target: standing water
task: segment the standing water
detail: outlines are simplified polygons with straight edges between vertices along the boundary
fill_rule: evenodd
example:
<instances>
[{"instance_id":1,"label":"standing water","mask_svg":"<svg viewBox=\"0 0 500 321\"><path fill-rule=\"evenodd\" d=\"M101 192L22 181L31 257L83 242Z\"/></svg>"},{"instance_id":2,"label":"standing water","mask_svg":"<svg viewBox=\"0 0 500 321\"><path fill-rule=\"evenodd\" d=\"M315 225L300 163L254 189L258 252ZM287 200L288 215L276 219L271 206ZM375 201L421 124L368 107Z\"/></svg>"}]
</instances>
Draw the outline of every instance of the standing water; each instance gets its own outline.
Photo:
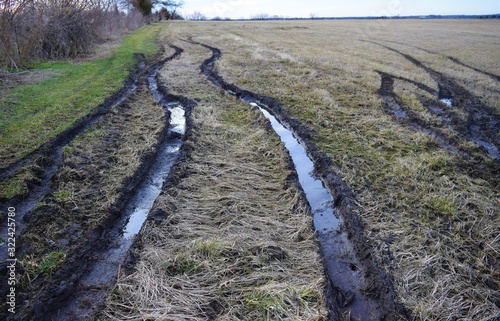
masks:
<instances>
[{"instance_id":1,"label":"standing water","mask_svg":"<svg viewBox=\"0 0 500 321\"><path fill-rule=\"evenodd\" d=\"M377 303L360 292L363 287L363 279L362 272L357 268L358 262L354 257L348 257L344 253L353 253L354 249L346 233L341 231L340 222L334 214L334 202L332 196L321 180L314 175L314 165L305 148L291 130L280 123L274 115L254 101L249 99L243 99L252 106L258 108L263 115L269 120L273 129L278 135L288 151L295 167L301 187L311 208L314 224L323 258L328 279L334 284L337 300L341 299L340 305L349 306L349 313L356 319L371 321L379 319Z\"/></svg>"},{"instance_id":2,"label":"standing water","mask_svg":"<svg viewBox=\"0 0 500 321\"><path fill-rule=\"evenodd\" d=\"M294 135L292 131L286 128L272 115L265 109L253 102L249 104L258 108L266 118L270 121L273 128L278 135L288 150L293 162L298 175L299 181L309 203L313 217L315 229L320 233L324 233L337 230L339 225L339 220L334 216L332 204L333 204L333 199L321 180L315 177L314 172L314 166L313 162L307 153L305 149Z\"/></svg>"},{"instance_id":3,"label":"standing water","mask_svg":"<svg viewBox=\"0 0 500 321\"><path fill-rule=\"evenodd\" d=\"M165 110L169 124L168 130L160 140L156 157L142 182L138 187L122 213L122 219L118 222L110 233L108 248L96 253L86 272L78 281L78 286L65 303L50 319L57 320L77 319L81 316L89 313L97 307L86 304L86 302L104 302L106 291L111 287L115 280L120 267L124 264L128 252L134 241L155 201L161 192L163 185L180 153L186 130L186 112L178 102L167 102L165 95L159 92L156 78L160 65L149 70L147 78L148 86L153 97L157 102L161 103Z\"/></svg>"}]
</instances>

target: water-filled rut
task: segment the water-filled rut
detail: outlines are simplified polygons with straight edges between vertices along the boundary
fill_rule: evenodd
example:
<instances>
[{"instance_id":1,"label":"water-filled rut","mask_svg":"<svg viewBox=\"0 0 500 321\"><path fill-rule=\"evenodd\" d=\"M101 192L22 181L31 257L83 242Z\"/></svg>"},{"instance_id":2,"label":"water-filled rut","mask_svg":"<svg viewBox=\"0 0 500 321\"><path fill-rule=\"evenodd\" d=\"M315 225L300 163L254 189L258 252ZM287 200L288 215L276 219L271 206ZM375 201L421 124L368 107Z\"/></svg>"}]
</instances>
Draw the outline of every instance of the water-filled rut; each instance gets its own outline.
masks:
<instances>
[{"instance_id":1,"label":"water-filled rut","mask_svg":"<svg viewBox=\"0 0 500 321\"><path fill-rule=\"evenodd\" d=\"M54 319L66 320L71 316L78 316L90 313L95 307L89 307L82 303L86 301L102 302L108 290L114 284L119 268L125 261L127 254L149 213L154 203L161 191L164 183L179 155L186 131L186 111L179 101L168 101L163 93L159 91L156 76L159 68L153 68L148 74L148 86L155 100L163 104L167 116L168 128L166 134L159 145L157 156L143 180L134 193L122 214L122 218L115 225L108 238L111 245L104 251L95 255L95 259L88 271L80 280L78 288L66 305L57 311ZM104 291L96 291L100 288Z\"/></svg>"},{"instance_id":2,"label":"water-filled rut","mask_svg":"<svg viewBox=\"0 0 500 321\"><path fill-rule=\"evenodd\" d=\"M34 311L26 313L36 315L38 320L68 320L85 318L92 319L100 312L106 296L114 284L120 267L126 264L127 255L149 212L159 194L172 168L183 151L182 147L189 124L190 111L195 104L186 98L168 95L165 87L160 84L157 76L160 69L167 61L179 57L182 51L179 47L172 47L176 50L175 54L151 66L144 75L141 86L147 86L153 99L163 107L165 118L165 126L159 134L153 159L147 159L147 164L134 175L138 183L134 186L125 187L125 194L116 205L118 212L120 216L102 232L92 249L86 250L87 254L76 255L76 262L72 259L67 265L75 264L66 281L57 281L48 291L52 293L46 295L39 304L35 304ZM83 241L88 243L93 240Z\"/></svg>"},{"instance_id":3,"label":"water-filled rut","mask_svg":"<svg viewBox=\"0 0 500 321\"><path fill-rule=\"evenodd\" d=\"M325 273L330 284L326 286L326 298L329 304L332 319L339 319L342 314L349 313L354 319L367 320L376 320L393 317L401 313L401 307L395 303L393 289L388 279L370 258L369 250L365 245L362 224L352 210L354 206L352 193L339 176L333 173L331 161L319 152L309 137L308 130L297 121L289 117L279 101L273 98L250 92L228 83L215 70L215 61L221 57L220 49L198 43L212 51L212 57L204 61L200 68L203 74L215 85L260 110L269 121L289 152L295 166L301 187L309 203L319 244L325 267Z\"/></svg>"}]
</instances>

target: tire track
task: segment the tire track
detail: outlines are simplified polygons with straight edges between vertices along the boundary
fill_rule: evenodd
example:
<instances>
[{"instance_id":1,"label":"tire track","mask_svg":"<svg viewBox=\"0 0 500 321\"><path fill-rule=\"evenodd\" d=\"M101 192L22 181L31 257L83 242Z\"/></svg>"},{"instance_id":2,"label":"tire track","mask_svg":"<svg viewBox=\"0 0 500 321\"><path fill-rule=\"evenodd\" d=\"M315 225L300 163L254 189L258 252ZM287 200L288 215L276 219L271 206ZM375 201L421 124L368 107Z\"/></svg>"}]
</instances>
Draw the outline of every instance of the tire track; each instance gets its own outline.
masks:
<instances>
[{"instance_id":1,"label":"tire track","mask_svg":"<svg viewBox=\"0 0 500 321\"><path fill-rule=\"evenodd\" d=\"M0 182L5 180L15 175L24 166L31 163L36 165L39 176L36 183L31 184L30 189L26 195L22 197L17 197L0 204L1 208L13 207L17 209L16 218L17 222L16 229L18 234L21 234L25 227L24 220L25 215L31 211L39 202L41 199L52 191L51 182L62 162L62 154L63 148L72 142L76 138L99 122L102 118L128 99L138 89L139 83L146 75L150 74L167 62L180 56L181 52L180 48L175 48L175 53L168 57L154 64L146 70L145 64L142 59L137 65L138 70L133 73L127 80L124 86L116 93L105 100L105 102L97 107L95 112L77 121L75 125L59 134L55 138L38 148L27 156L16 162L0 173ZM6 245L0 245L0 260L4 260L6 251L1 250ZM6 235L6 228L3 224L0 230L1 235Z\"/></svg>"},{"instance_id":2,"label":"tire track","mask_svg":"<svg viewBox=\"0 0 500 321\"><path fill-rule=\"evenodd\" d=\"M179 148L175 157L170 155L169 147L171 143L181 144L184 139L177 129L172 127L172 113L173 105L182 105L185 109L188 131L191 124L189 118L195 103L185 97L169 95L166 88L158 80L158 72L165 63L180 56L182 52L181 48L171 46L176 52L172 55L154 64L140 75L138 86L149 86L151 95L163 106L166 118L166 124L160 136L156 150L152 156L145 158L131 179L121 189L121 195L114 207L112 215L94 231L89 231L90 238L81 241L68 256L64 264L54 275L47 284L40 285L41 289L35 300L28 300L24 306L19 306L20 313L11 319L16 320L28 319L47 320L74 320L82 317L93 318L97 314L104 304L103 299L114 283L119 268L125 261L129 249L133 244L136 232L131 233L125 230L128 226L129 215L132 215L135 205L135 199L145 197L141 192L147 184L160 184L159 190L166 178L162 175L161 182L152 178L152 172L161 170L161 162L170 161L172 166L186 151L183 147ZM34 293L23 293L18 300L22 303L23 297L33 299ZM164 174L169 175L170 168ZM169 155L163 155L165 150Z\"/></svg>"},{"instance_id":3,"label":"tire track","mask_svg":"<svg viewBox=\"0 0 500 321\"><path fill-rule=\"evenodd\" d=\"M399 77L380 71L376 71L381 77L381 85L377 93L383 98L384 102L383 108L387 114L391 114L399 122L403 123L417 131L423 132L431 136L436 139L440 147L454 154L462 154L462 156L470 156L463 151L460 151L456 142L452 141L439 129L435 128L426 121L422 119L419 115L410 108L406 107L399 96L394 91L394 80L401 80L413 84L419 84L413 81L409 81L405 78ZM455 113L451 113L451 117L454 121L458 117ZM443 121L444 117L442 116L439 118ZM448 119L447 124L452 120ZM424 88L428 86L422 85Z\"/></svg>"},{"instance_id":4,"label":"tire track","mask_svg":"<svg viewBox=\"0 0 500 321\"><path fill-rule=\"evenodd\" d=\"M452 101L452 107L461 109L467 113L467 119L462 119L457 117L447 123L449 126L458 133L464 136L479 146L491 157L500 162L500 137L498 131L500 127L500 118L491 107L485 105L476 97L473 94L450 78L439 72L427 66L412 56L401 52L393 48L380 44L376 42L368 41L400 55L415 65L428 73L438 84L440 98L450 98ZM426 105L435 114L441 110L435 110Z\"/></svg>"},{"instance_id":5,"label":"tire track","mask_svg":"<svg viewBox=\"0 0 500 321\"><path fill-rule=\"evenodd\" d=\"M20 168L28 164L37 163L41 168L40 170L44 171L47 163L57 163L57 155L61 148L71 142L74 138L99 121L105 115L109 113L112 109L120 104L137 89L137 83L141 74L145 68L144 58L141 54L136 57L141 57L136 67L137 70L128 77L121 89L111 96L106 99L102 104L96 107L96 111L76 121L74 125L65 130L49 141L39 147L27 155L11 164L1 169L0 176L0 182L1 182L13 176L18 172ZM47 158L40 163L39 158Z\"/></svg>"},{"instance_id":6,"label":"tire track","mask_svg":"<svg viewBox=\"0 0 500 321\"><path fill-rule=\"evenodd\" d=\"M330 309L332 319L339 319L342 314L349 313L353 317L365 320L393 319L404 318L405 312L403 307L395 302L395 294L388 277L377 265L370 253L371 249L366 244L363 225L353 210L355 206L355 198L352 192L339 176L334 173L332 161L322 154L311 141L308 129L289 116L279 101L273 98L247 91L225 81L215 69L215 63L222 55L220 49L204 44L195 42L189 39L191 43L198 44L212 51L212 57L206 59L200 67L201 72L216 86L244 101L255 105L269 112L286 128L290 128L296 138L302 143L313 162L315 172L330 192L333 198L333 209L340 218L342 225L340 229L327 233L317 232L320 249L324 261L325 271L329 284L325 290Z\"/></svg>"},{"instance_id":7,"label":"tire track","mask_svg":"<svg viewBox=\"0 0 500 321\"><path fill-rule=\"evenodd\" d=\"M465 149L460 146L460 142L448 137L442 129L437 128L421 117L414 111L403 103L401 99L394 91L394 80L408 81L405 78L399 77L380 71L376 71L381 77L381 84L378 93L384 101L383 108L386 113L392 115L395 121L416 131L422 132L434 138L439 146L450 154L459 156L463 159L464 163L457 166L457 170L464 171L472 177L478 177L488 182L493 186L499 186L496 173L500 172L499 163L485 164L483 160L473 155L470 151ZM443 102L441 107L436 106L436 102L432 101L428 101L426 97L420 97L422 104L432 113L438 117L441 122L459 134L467 131L466 125L456 113L445 106ZM422 89L428 92L424 84ZM413 80L408 83L415 84Z\"/></svg>"},{"instance_id":8,"label":"tire track","mask_svg":"<svg viewBox=\"0 0 500 321\"><path fill-rule=\"evenodd\" d=\"M467 64L463 62L457 58L451 56L447 56L440 53L423 48L416 46L398 42L392 41L385 41L392 43L406 46L421 50L428 53L442 56L459 65L470 69L489 77L493 79L493 80L500 81L500 76L480 69Z\"/></svg>"}]
</instances>

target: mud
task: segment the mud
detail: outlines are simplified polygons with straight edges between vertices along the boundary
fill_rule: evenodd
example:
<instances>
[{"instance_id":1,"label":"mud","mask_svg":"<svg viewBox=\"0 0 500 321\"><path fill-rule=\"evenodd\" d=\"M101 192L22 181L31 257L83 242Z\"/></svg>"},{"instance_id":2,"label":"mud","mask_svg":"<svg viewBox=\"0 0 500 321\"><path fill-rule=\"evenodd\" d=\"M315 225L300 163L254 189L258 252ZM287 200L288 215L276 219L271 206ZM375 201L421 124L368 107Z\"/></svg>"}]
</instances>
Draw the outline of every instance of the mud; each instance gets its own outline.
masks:
<instances>
[{"instance_id":1,"label":"mud","mask_svg":"<svg viewBox=\"0 0 500 321\"><path fill-rule=\"evenodd\" d=\"M212 57L204 61L200 68L202 73L215 85L240 99L269 112L271 122L275 119L284 127L289 129L303 146L314 165L314 175L321 179L324 185L328 189L331 209L339 219L340 227L323 230L316 227L319 245L325 268L325 274L329 282L325 288L326 299L329 305L331 320L340 320L342 316L349 315L352 319L369 320L394 320L408 317L402 306L395 301L394 291L388 277L378 266L367 247L364 235L364 227L359 218L355 213L354 195L340 177L334 173L332 161L317 150L310 138L308 129L302 125L296 120L291 118L278 100L241 89L233 84L227 83L215 70L214 65L216 60L222 55L219 49L204 44L198 43L212 51ZM314 213L314 199L310 209ZM279 133L282 128L276 124Z\"/></svg>"},{"instance_id":2,"label":"mud","mask_svg":"<svg viewBox=\"0 0 500 321\"><path fill-rule=\"evenodd\" d=\"M498 148L498 131L493 128L496 124L500 124L498 117L487 107L484 112L489 115L481 120L489 124L483 126L474 124L473 119L484 113L479 112L465 120L457 113L457 109L465 108L462 96L454 93L448 85L443 85L438 82L439 91L437 93L429 87L414 81L379 71L375 71L382 77L378 93L384 101L383 108L387 114L392 115L395 121L416 131L422 132L434 138L439 147L451 154L459 157L462 161L457 161L456 170L465 172L472 177L480 178L487 181L494 186L499 186L495 173L500 172L500 166ZM442 127L436 127L405 105L400 98L394 91L394 84L395 80L403 81L411 84L428 93L435 95L436 99L432 100L422 95L418 96L423 106L440 121L442 125L454 131L458 136L478 144L477 150L464 149L458 140L446 134ZM491 140L482 140L486 136ZM474 98L468 98L469 102ZM488 156L493 158L488 160Z\"/></svg>"},{"instance_id":3,"label":"mud","mask_svg":"<svg viewBox=\"0 0 500 321\"><path fill-rule=\"evenodd\" d=\"M446 107L450 107L450 105L467 113L467 118L463 119L459 117L447 117L452 121L443 121L446 125L476 144L480 146L486 154L500 162L500 137L498 134L498 128L500 128L500 118L491 107L484 104L468 90L449 77L427 66L415 58L390 47L374 42L369 42L383 47L399 54L416 66L424 70L438 83L439 89L437 96ZM432 112L436 110L427 101L423 104ZM381 88L385 86L382 79ZM448 113L452 116L452 110ZM385 93L379 91L382 95ZM446 110L442 108L440 111ZM443 120L447 118L439 118Z\"/></svg>"},{"instance_id":4,"label":"mud","mask_svg":"<svg viewBox=\"0 0 500 321\"><path fill-rule=\"evenodd\" d=\"M485 180L494 186L499 186L496 176L490 174L500 172L500 165L496 160L485 161L484 157L478 157L478 154L484 154L484 151L478 147L476 152L464 149L457 140L448 136L442 129L431 124L405 105L394 91L393 85L395 80L406 80L403 78L394 76L380 71L375 71L381 75L381 83L378 93L384 101L383 108L386 113L393 116L394 120L416 131L422 132L434 138L439 147L448 152L449 154L458 156L462 161L457 161L456 170L465 172L472 177L477 177ZM420 96L419 99L426 108L440 120L443 125L447 126L453 130L459 135L467 130L466 125L455 111L455 110L443 102L433 100ZM440 89L441 97L450 97ZM449 98L440 98L443 99L451 99ZM483 145L488 143L482 142Z\"/></svg>"},{"instance_id":5,"label":"mud","mask_svg":"<svg viewBox=\"0 0 500 321\"><path fill-rule=\"evenodd\" d=\"M305 194L307 200L310 206L314 221L314 226L318 233L327 233L331 231L336 231L339 227L340 221L335 217L332 206L333 204L333 199L321 180L314 175L314 165L304 148L290 130L286 128L271 114L263 107L254 102L250 102L251 105L259 109L264 116L269 120L274 131L279 135L281 140L284 144L289 153L293 163L295 171L297 172L299 182Z\"/></svg>"},{"instance_id":6,"label":"mud","mask_svg":"<svg viewBox=\"0 0 500 321\"><path fill-rule=\"evenodd\" d=\"M156 63L145 72L141 72L136 81L138 87L145 87L149 84L150 91L164 107L166 122L163 132L159 137L158 147L154 153L145 156L135 174L120 189L121 195L112 212L96 229L89 231L81 231L78 225L73 226L67 240L58 240L59 243L77 242L73 244L64 265L42 284L33 286L42 288L37 292L29 293L19 288L17 315L8 315L13 320L35 319L40 320L62 320L93 319L100 310L103 300L113 285L119 267L125 263L128 251L133 242L135 234L146 217L139 216L139 222L132 224L130 218L136 212L148 212L144 204L139 204L138 200L146 200L151 207L166 177L182 150L183 135L191 126L190 121L178 116L184 116L189 119L194 102L185 98L168 95L165 87L158 83L156 75L158 71L167 61L177 58L183 51L179 48L173 48L177 51L171 56ZM146 193L148 197L144 198L144 192L153 185L153 195ZM28 224L39 224L38 218L27 219ZM19 256L28 249L21 245L18 249ZM51 211L44 213L44 219L50 219ZM122 97L117 104L132 98ZM6 290L3 284L0 291L3 295ZM163 162L169 162L166 171ZM185 107L180 111L180 105ZM137 206L142 208L136 211Z\"/></svg>"},{"instance_id":7,"label":"mud","mask_svg":"<svg viewBox=\"0 0 500 321\"><path fill-rule=\"evenodd\" d=\"M162 64L149 69L147 77L149 90L155 99L163 104L167 118L168 128L159 145L157 154L154 160L140 185L136 189L124 210L121 217L107 237L107 243L111 244L102 251L94 253L93 262L89 262L87 270L80 278L71 296L60 303L58 309L44 314L51 320L66 320L77 319L84 315L91 319L95 317L101 310L104 299L114 284L119 269L125 262L129 249L133 245L135 237L140 230L161 190L166 179L179 156L186 130L186 115L186 111L179 101L187 102L190 107L189 102L182 98L172 101L166 98L166 93L157 82L157 74ZM176 57L181 53L178 49ZM91 305L85 304L92 301Z\"/></svg>"},{"instance_id":8,"label":"mud","mask_svg":"<svg viewBox=\"0 0 500 321\"><path fill-rule=\"evenodd\" d=\"M37 205L44 196L48 194L51 190L50 184L62 161L62 149L74 140L75 138L94 125L117 106L124 102L130 95L136 91L139 77L145 66L142 55L136 55L139 60L137 64L136 71L129 76L120 90L105 100L105 102L97 107L95 112L80 119L70 128L60 133L54 138L26 156L10 165L0 171L0 181L3 181L15 175L24 166L31 164L35 164L38 177L27 184L31 186L27 195L8 200L6 199L0 199L0 208L14 207L17 211L16 216L17 223L16 228L18 234L22 233L25 227L24 220L24 216ZM0 246L0 261L4 261L6 257L5 243ZM1 235L6 235L5 223L1 225L0 231Z\"/></svg>"}]
</instances>

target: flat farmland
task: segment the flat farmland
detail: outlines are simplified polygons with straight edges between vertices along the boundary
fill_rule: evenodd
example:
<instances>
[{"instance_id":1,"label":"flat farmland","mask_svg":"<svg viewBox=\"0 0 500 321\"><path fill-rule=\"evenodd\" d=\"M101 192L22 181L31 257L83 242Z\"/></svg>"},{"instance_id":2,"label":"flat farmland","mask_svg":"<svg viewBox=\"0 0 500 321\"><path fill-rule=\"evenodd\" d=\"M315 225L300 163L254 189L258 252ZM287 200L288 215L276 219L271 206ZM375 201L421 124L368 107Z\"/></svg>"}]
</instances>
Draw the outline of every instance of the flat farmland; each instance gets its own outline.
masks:
<instances>
[{"instance_id":1,"label":"flat farmland","mask_svg":"<svg viewBox=\"0 0 500 321\"><path fill-rule=\"evenodd\" d=\"M190 39L219 49L222 54L214 67L225 80L241 88L278 99L290 117L297 120L309 130L309 137L332 162L330 170L340 175L354 193L357 213L364 223L364 233L378 262L391 277L398 301L417 319L487 319L498 315L499 310L499 182L500 106L499 23L479 21L415 21L278 22L176 23L165 29L172 34L170 40L182 47L182 40Z\"/></svg>"},{"instance_id":2,"label":"flat farmland","mask_svg":"<svg viewBox=\"0 0 500 321\"><path fill-rule=\"evenodd\" d=\"M1 174L5 206L27 207L19 240L21 318L65 320L80 315L102 320L495 320L500 316L500 78L500 22L481 20L421 20L316 21L175 21L162 23L156 43L163 50L155 56L147 57L132 91L66 141L55 140L46 146L62 149L61 160L33 145L26 151L15 149L19 159L9 159L11 174ZM124 241L117 236L130 219L124 217L142 189L142 182L159 157L159 150L173 142L182 141L156 194L134 236ZM53 171L49 178L34 170L39 179L24 179L25 196L6 192L7 186L32 158L38 161L36 167ZM321 182L328 197L319 211L313 199L323 191L308 188L301 174L306 157L314 164L309 176ZM308 155L298 159L281 134L288 130ZM31 190L40 190L38 205L23 205ZM319 217L329 215L335 218L331 226ZM181 107L184 121L174 117ZM85 268L76 275L74 270L79 264ZM96 275L110 275L100 280Z\"/></svg>"}]
</instances>

